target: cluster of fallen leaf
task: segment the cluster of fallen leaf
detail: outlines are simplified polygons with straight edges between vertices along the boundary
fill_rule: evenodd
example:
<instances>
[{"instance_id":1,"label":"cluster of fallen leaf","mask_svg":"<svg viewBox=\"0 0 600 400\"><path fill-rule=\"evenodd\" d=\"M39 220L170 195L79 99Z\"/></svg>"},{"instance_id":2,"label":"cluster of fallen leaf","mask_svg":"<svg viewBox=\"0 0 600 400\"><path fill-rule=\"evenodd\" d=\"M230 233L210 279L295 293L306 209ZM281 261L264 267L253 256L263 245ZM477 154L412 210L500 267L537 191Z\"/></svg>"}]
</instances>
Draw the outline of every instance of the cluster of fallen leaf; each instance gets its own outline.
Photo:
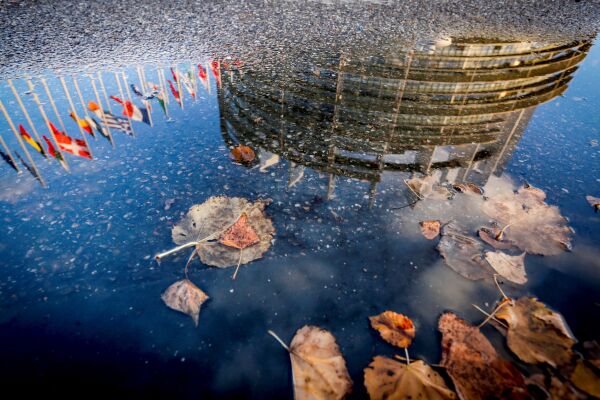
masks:
<instances>
[{"instance_id":1,"label":"cluster of fallen leaf","mask_svg":"<svg viewBox=\"0 0 600 400\"><path fill-rule=\"evenodd\" d=\"M470 399L583 399L587 396L600 397L600 348L596 342L586 342L583 347L584 357L573 350L576 341L572 336L561 315L549 309L535 298L525 297L515 300L505 297L480 326L490 321L506 336L509 349L523 362L537 365L537 372L527 375L512 362L500 356L481 330L450 312L443 313L438 322L438 328L442 335L442 357L439 365L432 366L421 360L410 360L407 349L415 337L415 326L408 317L390 310L370 318L371 325L385 341L405 351L405 358L396 354L395 359L377 355L364 370L364 384L371 400L418 399L428 400ZM353 384L342 355L333 335L326 330L313 326L304 326L296 333L289 347L273 332L269 331L290 354L295 399L342 399L351 392ZM452 384L447 384L444 374L448 376Z\"/></svg>"},{"instance_id":2,"label":"cluster of fallen leaf","mask_svg":"<svg viewBox=\"0 0 600 400\"><path fill-rule=\"evenodd\" d=\"M427 220L420 223L423 236L431 241L442 234L437 248L449 267L464 277L473 280L485 279L497 274L514 283L523 284L527 281L525 269L525 257L527 253L547 256L556 255L571 248L571 229L557 207L546 204L545 200L546 196L542 190L525 184L516 191L501 192L485 197L483 189L471 183L457 184L453 187L455 193L436 183L432 176L421 178L413 178L405 182L411 191L421 199L447 200L457 196L478 196L483 199L481 210L489 220L489 225L480 227L476 235L472 234L457 220L442 222L438 220Z\"/></svg>"},{"instance_id":3,"label":"cluster of fallen leaf","mask_svg":"<svg viewBox=\"0 0 600 400\"><path fill-rule=\"evenodd\" d=\"M220 268L237 266L232 279L235 279L240 266L260 258L269 249L275 231L272 222L263 211L271 200L258 200L254 203L242 198L218 196L210 198L202 204L192 206L186 215L172 230L172 239L179 247L156 256L158 260L172 253L188 248L194 247L185 267L185 279L175 282L162 295L162 299L168 307L191 316L197 327L201 306L209 297L187 277L188 266L195 257L199 257L203 264Z\"/></svg>"}]
</instances>

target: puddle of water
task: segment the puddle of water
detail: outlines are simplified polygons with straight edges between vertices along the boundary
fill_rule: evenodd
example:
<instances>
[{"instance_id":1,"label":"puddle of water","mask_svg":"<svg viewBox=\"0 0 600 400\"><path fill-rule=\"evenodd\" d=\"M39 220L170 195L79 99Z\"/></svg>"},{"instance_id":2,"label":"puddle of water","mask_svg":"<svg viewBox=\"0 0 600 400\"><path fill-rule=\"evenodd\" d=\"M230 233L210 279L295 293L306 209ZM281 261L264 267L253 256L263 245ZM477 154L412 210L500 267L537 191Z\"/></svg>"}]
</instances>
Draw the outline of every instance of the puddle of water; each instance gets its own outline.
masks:
<instances>
[{"instance_id":1,"label":"puddle of water","mask_svg":"<svg viewBox=\"0 0 600 400\"><path fill-rule=\"evenodd\" d=\"M472 304L490 308L499 295L492 281L470 282L444 265L434 242L422 238L418 223L424 219L461 220L474 230L489 219L474 211L479 205L471 200L418 201L403 181L426 173L445 186L470 181L490 191L515 188L526 182L544 190L575 230L572 251L549 257L526 256L527 285L505 285L510 295L533 294L563 314L579 341L597 338L600 250L597 245L600 218L586 202L585 195L600 196L598 129L599 51L589 38L558 42L497 41L474 38L423 41L386 56L365 51L320 53L317 60L292 51L280 55L276 62L227 56L174 63L143 64L73 73L47 72L31 76L17 75L0 83L0 99L6 112L1 123L5 164L0 171L0 211L3 223L0 282L0 341L4 360L3 376L13 382L35 381L51 389L76 379L80 384L101 385L110 393L221 397L287 397L292 394L288 356L266 332L273 329L287 342L303 324L315 324L331 330L340 345L355 385L353 397L363 398L362 370L375 354L395 354L368 326L367 317L389 308L411 316L419 332L410 353L437 364L440 352L436 321L441 312L449 309L472 321L483 320ZM231 280L232 271L193 264L189 277L212 297L202 310L198 329L189 318L165 308L159 295L182 275L187 253L166 259L159 265L152 259L156 252L173 247L170 231L189 207L215 195L274 199L267 211L276 226L275 243L263 259L242 267L236 281ZM258 158L248 166L232 162L230 149L240 144L252 147ZM122 115L123 106L109 96L132 102L148 115L132 113L133 120ZM19 126L46 151L46 158L20 135ZM491 328L484 331L498 345L502 339ZM105 132L87 126L110 121ZM113 116L95 113L90 100ZM50 155L48 141L64 161ZM79 127L69 113L88 122Z\"/></svg>"}]
</instances>

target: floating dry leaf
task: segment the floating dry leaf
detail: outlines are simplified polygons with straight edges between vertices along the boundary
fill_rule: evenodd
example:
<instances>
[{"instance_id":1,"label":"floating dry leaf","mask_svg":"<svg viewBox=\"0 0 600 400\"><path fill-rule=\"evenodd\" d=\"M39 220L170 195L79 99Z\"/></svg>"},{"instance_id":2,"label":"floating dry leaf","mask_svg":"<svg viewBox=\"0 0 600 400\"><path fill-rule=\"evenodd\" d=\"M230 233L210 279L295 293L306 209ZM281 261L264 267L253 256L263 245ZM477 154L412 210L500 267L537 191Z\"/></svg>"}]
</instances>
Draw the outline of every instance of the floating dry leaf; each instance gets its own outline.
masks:
<instances>
[{"instance_id":1,"label":"floating dry leaf","mask_svg":"<svg viewBox=\"0 0 600 400\"><path fill-rule=\"evenodd\" d=\"M534 364L541 363L547 363L554 367L563 365L571 361L573 354L571 348L576 343L561 315L547 308L543 303L532 297L524 297L504 305L496 312L495 317L508 323L507 343L512 352L525 362Z\"/></svg>"},{"instance_id":2,"label":"floating dry leaf","mask_svg":"<svg viewBox=\"0 0 600 400\"><path fill-rule=\"evenodd\" d=\"M447 199L451 197L451 193L444 187L440 186L437 182L435 177L431 176L426 176L422 178L413 177L405 182L408 187L421 199L429 198L434 199Z\"/></svg>"},{"instance_id":3,"label":"floating dry leaf","mask_svg":"<svg viewBox=\"0 0 600 400\"><path fill-rule=\"evenodd\" d=\"M460 184L455 184L454 183L453 188L459 192L463 193L468 194L482 195L484 192L482 188L472 183L458 183Z\"/></svg>"},{"instance_id":4,"label":"floating dry leaf","mask_svg":"<svg viewBox=\"0 0 600 400\"><path fill-rule=\"evenodd\" d=\"M238 145L231 150L231 154L234 161L241 163L249 163L255 160L255 153L253 149L247 146L243 145Z\"/></svg>"},{"instance_id":5,"label":"floating dry leaf","mask_svg":"<svg viewBox=\"0 0 600 400\"><path fill-rule=\"evenodd\" d=\"M438 244L437 249L444 258L447 265L465 278L473 280L479 280L493 275L494 271L483 258L483 245L478 239L468 235L464 227L453 221L443 227L442 232L442 238Z\"/></svg>"},{"instance_id":6,"label":"floating dry leaf","mask_svg":"<svg viewBox=\"0 0 600 400\"><path fill-rule=\"evenodd\" d=\"M562 380L556 376L552 376L546 377L541 374L535 374L528 378L529 383L533 383L543 389L549 395L548 399L553 400L585 400L587 396L577 390L568 382Z\"/></svg>"},{"instance_id":7,"label":"floating dry leaf","mask_svg":"<svg viewBox=\"0 0 600 400\"><path fill-rule=\"evenodd\" d=\"M514 247L512 243L502 240L503 233L498 227L492 226L494 227L483 227L479 229L478 234L481 239L493 247L497 249L509 249Z\"/></svg>"},{"instance_id":8,"label":"floating dry leaf","mask_svg":"<svg viewBox=\"0 0 600 400\"><path fill-rule=\"evenodd\" d=\"M295 400L341 399L351 392L352 386L352 381L347 371L346 364L333 335L328 331L315 326L304 326L296 332L289 349L274 333L270 332L288 351L291 359Z\"/></svg>"},{"instance_id":9,"label":"floating dry leaf","mask_svg":"<svg viewBox=\"0 0 600 400\"><path fill-rule=\"evenodd\" d=\"M457 392L461 399L467 399L471 400L497 398L520 398L526 391L523 377L513 364L506 360L500 358L491 344L478 328L472 326L452 313L446 313L441 316L438 326L442 334L442 355L441 366L446 368L455 385Z\"/></svg>"},{"instance_id":10,"label":"floating dry leaf","mask_svg":"<svg viewBox=\"0 0 600 400\"><path fill-rule=\"evenodd\" d=\"M200 309L202 304L209 298L206 294L189 280L187 279L183 279L170 285L161 296L166 305L172 309L186 314L192 317L196 326L198 326Z\"/></svg>"},{"instance_id":11,"label":"floating dry leaf","mask_svg":"<svg viewBox=\"0 0 600 400\"><path fill-rule=\"evenodd\" d=\"M593 369L586 365L586 362L582 360L578 360L577 364L574 371L571 375L571 381L576 387L584 392L597 398L600 398L600 377Z\"/></svg>"},{"instance_id":12,"label":"floating dry leaf","mask_svg":"<svg viewBox=\"0 0 600 400\"><path fill-rule=\"evenodd\" d=\"M591 206L593 207L596 212L600 210L600 198L594 197L589 195L585 197L587 198L586 199Z\"/></svg>"},{"instance_id":13,"label":"floating dry leaf","mask_svg":"<svg viewBox=\"0 0 600 400\"><path fill-rule=\"evenodd\" d=\"M378 315L369 317L372 327L379 332L382 338L389 343L400 348L407 348L411 343L415 336L415 328L413 322L407 317L401 314L391 311L386 311Z\"/></svg>"},{"instance_id":14,"label":"floating dry leaf","mask_svg":"<svg viewBox=\"0 0 600 400\"><path fill-rule=\"evenodd\" d=\"M412 362L408 365L399 362L386 357L376 356L368 367L364 371L364 382L371 400L392 400L411 399L434 400L448 400L456 398L456 394L447 387L442 377L428 365L420 360Z\"/></svg>"},{"instance_id":15,"label":"floating dry leaf","mask_svg":"<svg viewBox=\"0 0 600 400\"><path fill-rule=\"evenodd\" d=\"M421 230L424 237L430 240L436 238L439 234L441 226L441 224L439 220L426 220L428 221L424 221L420 222Z\"/></svg>"},{"instance_id":16,"label":"floating dry leaf","mask_svg":"<svg viewBox=\"0 0 600 400\"><path fill-rule=\"evenodd\" d=\"M587 341L583 343L585 359L590 363L600 370L600 346L597 341Z\"/></svg>"},{"instance_id":17,"label":"floating dry leaf","mask_svg":"<svg viewBox=\"0 0 600 400\"><path fill-rule=\"evenodd\" d=\"M557 207L548 205L544 202L545 193L539 189L528 186L523 186L515 193L502 194L491 197L483 203L483 212L503 225L506 239L527 253L543 255L555 255L569 249L572 231L568 226L566 220L561 214Z\"/></svg>"},{"instance_id":18,"label":"floating dry leaf","mask_svg":"<svg viewBox=\"0 0 600 400\"><path fill-rule=\"evenodd\" d=\"M509 281L519 284L523 284L527 282L527 278L525 270L524 261L526 253L522 253L521 255L513 256L507 254L499 251L494 252L486 252L485 257L488 262L497 273Z\"/></svg>"},{"instance_id":19,"label":"floating dry leaf","mask_svg":"<svg viewBox=\"0 0 600 400\"><path fill-rule=\"evenodd\" d=\"M265 214L264 209L270 202L270 200L258 200L253 203L243 198L218 196L210 198L202 204L192 206L186 215L172 230L173 241L177 244L184 245L194 245L203 263L209 265L224 268L248 263L261 257L269 248L275 231L271 221ZM230 245L237 241L237 245L249 244L240 255L239 247ZM225 239L229 244L224 244L217 239ZM254 234L259 238L258 243L254 239ZM241 237L233 239L236 235Z\"/></svg>"}]
</instances>

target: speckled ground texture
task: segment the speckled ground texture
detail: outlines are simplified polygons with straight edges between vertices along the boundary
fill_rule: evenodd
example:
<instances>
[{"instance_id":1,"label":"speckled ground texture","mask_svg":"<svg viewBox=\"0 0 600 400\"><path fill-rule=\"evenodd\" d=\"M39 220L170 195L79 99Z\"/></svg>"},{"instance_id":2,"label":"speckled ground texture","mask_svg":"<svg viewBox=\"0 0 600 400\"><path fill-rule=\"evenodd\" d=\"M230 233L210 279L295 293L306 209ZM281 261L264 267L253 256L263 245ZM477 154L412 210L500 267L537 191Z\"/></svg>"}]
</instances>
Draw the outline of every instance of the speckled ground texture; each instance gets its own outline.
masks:
<instances>
[{"instance_id":1,"label":"speckled ground texture","mask_svg":"<svg viewBox=\"0 0 600 400\"><path fill-rule=\"evenodd\" d=\"M417 1L413 0L384 2L362 1L171 1L150 0L138 1L2 1L0 5L0 78L25 72L33 73L48 69L76 69L126 65L162 61L168 62L205 57L214 54L260 55L263 60L271 59L283 49L293 48L306 54L317 54L322 49L343 49L350 45L355 49L361 46L384 49L389 46L446 36L477 36L542 40L560 39L588 35L597 29L600 12L600 1Z\"/></svg>"}]
</instances>

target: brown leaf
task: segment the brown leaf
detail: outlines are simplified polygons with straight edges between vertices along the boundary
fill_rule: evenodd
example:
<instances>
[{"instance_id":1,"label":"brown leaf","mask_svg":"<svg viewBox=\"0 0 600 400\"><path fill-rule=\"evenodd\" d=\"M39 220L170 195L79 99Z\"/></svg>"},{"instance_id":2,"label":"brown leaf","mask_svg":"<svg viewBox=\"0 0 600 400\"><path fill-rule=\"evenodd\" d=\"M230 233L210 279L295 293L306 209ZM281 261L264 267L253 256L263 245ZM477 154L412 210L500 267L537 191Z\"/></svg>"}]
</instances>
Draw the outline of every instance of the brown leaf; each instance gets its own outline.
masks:
<instances>
[{"instance_id":1,"label":"brown leaf","mask_svg":"<svg viewBox=\"0 0 600 400\"><path fill-rule=\"evenodd\" d=\"M467 279L478 280L493 276L494 272L488 263L483 258L483 245L477 238L467 235L464 227L453 221L445 225L442 230L442 238L438 244L437 249L445 260L446 265Z\"/></svg>"},{"instance_id":2,"label":"brown leaf","mask_svg":"<svg viewBox=\"0 0 600 400\"><path fill-rule=\"evenodd\" d=\"M529 383L533 383L546 391L549 395L549 399L554 400L585 400L587 397L577 390L568 382L562 380L556 376L550 376L546 378L543 374L535 374L528 378Z\"/></svg>"},{"instance_id":3,"label":"brown leaf","mask_svg":"<svg viewBox=\"0 0 600 400\"><path fill-rule=\"evenodd\" d=\"M600 370L600 346L597 341L587 341L583 343L585 359L590 363Z\"/></svg>"},{"instance_id":4,"label":"brown leaf","mask_svg":"<svg viewBox=\"0 0 600 400\"><path fill-rule=\"evenodd\" d=\"M554 367L563 365L571 361L573 354L571 348L576 342L566 325L561 315L549 309L535 298L531 297L524 297L503 306L496 313L497 318L504 321L508 324L507 343L512 352L525 362L534 364L541 363L547 363Z\"/></svg>"},{"instance_id":5,"label":"brown leaf","mask_svg":"<svg viewBox=\"0 0 600 400\"><path fill-rule=\"evenodd\" d=\"M369 317L372 327L379 332L382 338L389 343L400 348L407 348L411 343L415 336L415 328L413 322L407 317L401 314L390 311L386 311L378 315Z\"/></svg>"},{"instance_id":6,"label":"brown leaf","mask_svg":"<svg viewBox=\"0 0 600 400\"><path fill-rule=\"evenodd\" d=\"M482 188L472 183L458 183L460 184L455 184L454 183L453 188L461 193L470 194L482 195L484 192Z\"/></svg>"},{"instance_id":7,"label":"brown leaf","mask_svg":"<svg viewBox=\"0 0 600 400\"><path fill-rule=\"evenodd\" d=\"M351 392L352 382L347 370L345 361L333 336L330 332L315 326L305 326L298 330L291 343L289 351L291 360L294 386L294 400L315 399L341 399Z\"/></svg>"},{"instance_id":8,"label":"brown leaf","mask_svg":"<svg viewBox=\"0 0 600 400\"><path fill-rule=\"evenodd\" d=\"M478 232L479 237L485 242L497 249L509 249L514 247L512 243L502 240L502 234L501 230L496 227L482 227Z\"/></svg>"},{"instance_id":9,"label":"brown leaf","mask_svg":"<svg viewBox=\"0 0 600 400\"><path fill-rule=\"evenodd\" d=\"M221 235L219 242L227 246L236 248L240 250L260 242L260 240L254 229L248 224L248 217L244 212L237 222Z\"/></svg>"},{"instance_id":10,"label":"brown leaf","mask_svg":"<svg viewBox=\"0 0 600 400\"><path fill-rule=\"evenodd\" d=\"M270 247L275 230L269 217L265 214L264 209L270 202L270 200L258 200L253 203L245 199L234 197L217 196L210 198L202 204L192 206L186 215L172 230L173 241L180 245L205 240L195 247L201 260L205 264L222 268L234 266L247 263L260 258ZM238 248L216 241L225 233L238 223L243 226L249 226L259 239L257 243L245 248L240 257L240 252ZM243 232L249 234L244 241L237 243L238 245L247 243L254 236L242 228ZM242 215L246 215L246 220L240 222Z\"/></svg>"},{"instance_id":11,"label":"brown leaf","mask_svg":"<svg viewBox=\"0 0 600 400\"><path fill-rule=\"evenodd\" d=\"M431 240L435 238L439 235L441 224L439 220L426 220L428 221L424 221L420 222L421 230L424 237L430 240Z\"/></svg>"},{"instance_id":12,"label":"brown leaf","mask_svg":"<svg viewBox=\"0 0 600 400\"><path fill-rule=\"evenodd\" d=\"M523 377L513 364L499 357L489 341L476 327L472 326L452 313L446 313L441 316L438 326L442 334L442 359L440 364L446 368L455 385L458 394L461 399L474 400L478 399L501 398L507 399L520 398L526 391Z\"/></svg>"},{"instance_id":13,"label":"brown leaf","mask_svg":"<svg viewBox=\"0 0 600 400\"><path fill-rule=\"evenodd\" d=\"M589 195L585 197L587 198L586 199L591 206L593 207L596 212L600 210L600 198L594 197Z\"/></svg>"},{"instance_id":14,"label":"brown leaf","mask_svg":"<svg viewBox=\"0 0 600 400\"><path fill-rule=\"evenodd\" d=\"M566 219L561 215L557 207L547 205L544 201L545 193L537 188L523 186L515 193L511 192L491 197L483 203L483 210L486 214L500 223L504 228L506 239L527 253L543 255L557 255L570 248L570 243L572 231L567 225Z\"/></svg>"},{"instance_id":15,"label":"brown leaf","mask_svg":"<svg viewBox=\"0 0 600 400\"><path fill-rule=\"evenodd\" d=\"M172 309L186 314L192 317L196 326L198 326L200 309L202 304L209 298L206 294L189 280L187 278L174 283L168 287L161 297L165 304Z\"/></svg>"},{"instance_id":16,"label":"brown leaf","mask_svg":"<svg viewBox=\"0 0 600 400\"><path fill-rule=\"evenodd\" d=\"M497 250L496 252L486 252L485 257L488 262L497 273L509 281L519 284L523 284L527 282L527 280L524 263L526 253L516 256L512 256Z\"/></svg>"},{"instance_id":17,"label":"brown leaf","mask_svg":"<svg viewBox=\"0 0 600 400\"><path fill-rule=\"evenodd\" d=\"M243 145L238 145L231 150L231 154L234 161L241 163L248 163L252 162L255 158L255 153L253 149L247 146Z\"/></svg>"},{"instance_id":18,"label":"brown leaf","mask_svg":"<svg viewBox=\"0 0 600 400\"><path fill-rule=\"evenodd\" d=\"M364 382L371 400L394 400L411 399L434 400L448 400L456 398L456 394L447 387L443 378L422 360L415 361L407 365L386 357L376 356L368 367L364 371Z\"/></svg>"},{"instance_id":19,"label":"brown leaf","mask_svg":"<svg viewBox=\"0 0 600 400\"><path fill-rule=\"evenodd\" d=\"M586 365L585 361L579 359L576 366L571 376L571 381L576 387L584 392L597 398L600 398L600 376L591 368Z\"/></svg>"}]
</instances>

